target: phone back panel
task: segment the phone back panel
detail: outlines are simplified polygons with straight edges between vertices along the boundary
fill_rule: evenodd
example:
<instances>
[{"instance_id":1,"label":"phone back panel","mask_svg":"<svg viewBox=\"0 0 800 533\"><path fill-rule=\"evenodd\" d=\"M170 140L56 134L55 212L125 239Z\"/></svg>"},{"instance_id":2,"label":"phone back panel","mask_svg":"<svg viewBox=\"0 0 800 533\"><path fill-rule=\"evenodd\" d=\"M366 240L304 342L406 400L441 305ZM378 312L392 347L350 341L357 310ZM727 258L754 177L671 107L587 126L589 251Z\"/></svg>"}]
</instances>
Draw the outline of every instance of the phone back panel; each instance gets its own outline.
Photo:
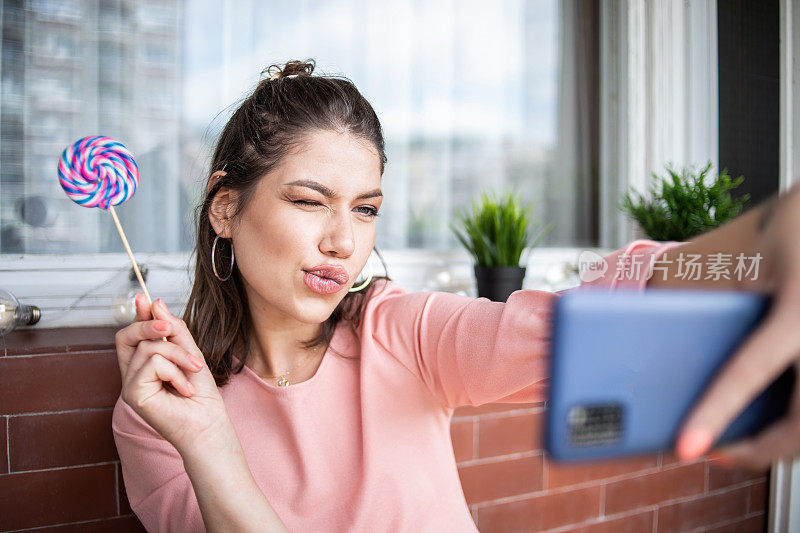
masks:
<instances>
[{"instance_id":1,"label":"phone back panel","mask_svg":"<svg viewBox=\"0 0 800 533\"><path fill-rule=\"evenodd\" d=\"M678 429L696 401L729 356L768 311L769 299L753 293L726 291L703 291L652 289L643 292L627 289L613 291L584 289L561 296L555 303L552 329L551 376L545 431L545 448L554 459L563 461L606 458L652 452L673 448ZM795 374L789 369L745 409L727 429L719 442L726 442L754 433L785 413Z\"/></svg>"}]
</instances>

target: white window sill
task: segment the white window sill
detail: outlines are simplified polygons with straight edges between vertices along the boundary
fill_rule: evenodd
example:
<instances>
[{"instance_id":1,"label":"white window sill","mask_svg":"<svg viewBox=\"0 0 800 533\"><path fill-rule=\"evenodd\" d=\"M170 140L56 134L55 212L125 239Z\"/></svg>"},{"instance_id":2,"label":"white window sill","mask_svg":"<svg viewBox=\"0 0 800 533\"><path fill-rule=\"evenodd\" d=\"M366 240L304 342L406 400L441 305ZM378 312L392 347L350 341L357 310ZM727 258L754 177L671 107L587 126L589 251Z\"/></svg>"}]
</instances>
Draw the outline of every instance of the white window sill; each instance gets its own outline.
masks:
<instances>
[{"instance_id":1,"label":"white window sill","mask_svg":"<svg viewBox=\"0 0 800 533\"><path fill-rule=\"evenodd\" d=\"M118 326L111 309L114 296L126 290L131 266L127 254L95 254L78 256L38 255L0 257L0 287L13 293L21 302L38 306L42 312L42 317L35 329L86 326ZM443 290L475 297L476 293L471 257L463 249L447 250L408 249L381 251L389 269L389 276L409 291ZM161 297L176 315L182 314L191 288L190 254L141 253L136 256L137 262L148 266L147 288L153 298ZM523 289L559 290L579 284L577 277L569 274L567 266L575 264L582 248L554 248L538 247L530 254ZM604 256L612 250L591 249ZM380 268L375 275L383 275Z\"/></svg>"}]
</instances>

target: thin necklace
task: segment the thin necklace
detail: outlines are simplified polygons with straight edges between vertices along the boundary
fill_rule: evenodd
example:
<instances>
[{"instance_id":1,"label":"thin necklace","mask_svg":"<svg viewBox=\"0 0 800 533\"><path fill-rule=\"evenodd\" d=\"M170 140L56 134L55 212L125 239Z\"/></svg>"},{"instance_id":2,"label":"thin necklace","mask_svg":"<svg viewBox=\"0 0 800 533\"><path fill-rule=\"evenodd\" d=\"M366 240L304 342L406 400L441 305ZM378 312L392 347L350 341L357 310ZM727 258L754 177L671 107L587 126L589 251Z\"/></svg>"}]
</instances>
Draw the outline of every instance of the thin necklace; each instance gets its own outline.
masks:
<instances>
[{"instance_id":1,"label":"thin necklace","mask_svg":"<svg viewBox=\"0 0 800 533\"><path fill-rule=\"evenodd\" d=\"M279 375L279 380L278 378L277 385L283 387L291 385L288 379L290 374L311 359L315 352L313 352L308 355L302 360L289 370ZM278 376L278 375L268 375L264 378L272 379Z\"/></svg>"}]
</instances>

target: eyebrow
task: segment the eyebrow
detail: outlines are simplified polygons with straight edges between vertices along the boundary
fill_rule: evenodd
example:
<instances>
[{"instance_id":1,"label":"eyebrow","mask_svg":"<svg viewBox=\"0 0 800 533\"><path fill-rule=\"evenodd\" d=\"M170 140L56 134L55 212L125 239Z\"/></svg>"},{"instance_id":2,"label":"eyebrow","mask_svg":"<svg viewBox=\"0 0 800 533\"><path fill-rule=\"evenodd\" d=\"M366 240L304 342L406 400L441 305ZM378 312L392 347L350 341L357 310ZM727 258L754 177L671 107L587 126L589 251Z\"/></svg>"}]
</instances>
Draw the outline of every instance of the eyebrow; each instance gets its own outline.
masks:
<instances>
[{"instance_id":1,"label":"eyebrow","mask_svg":"<svg viewBox=\"0 0 800 533\"><path fill-rule=\"evenodd\" d=\"M336 197L336 193L332 190L321 183L311 180L297 180L285 184L285 186L303 186L317 191L328 198L332 198ZM356 197L357 200L366 199L376 197L384 197L380 189L375 189L375 190L364 193Z\"/></svg>"}]
</instances>

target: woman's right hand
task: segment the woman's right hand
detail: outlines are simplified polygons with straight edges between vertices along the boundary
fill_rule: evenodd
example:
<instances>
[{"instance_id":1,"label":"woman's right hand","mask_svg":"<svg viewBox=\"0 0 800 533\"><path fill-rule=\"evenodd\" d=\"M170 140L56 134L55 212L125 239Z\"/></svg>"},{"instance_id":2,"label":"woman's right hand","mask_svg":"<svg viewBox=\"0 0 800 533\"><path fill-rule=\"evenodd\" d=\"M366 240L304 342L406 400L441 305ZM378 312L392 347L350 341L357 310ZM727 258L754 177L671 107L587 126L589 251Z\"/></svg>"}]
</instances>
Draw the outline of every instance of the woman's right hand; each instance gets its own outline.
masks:
<instances>
[{"instance_id":1,"label":"woman's right hand","mask_svg":"<svg viewBox=\"0 0 800 533\"><path fill-rule=\"evenodd\" d=\"M180 451L193 449L206 438L223 436L232 426L219 390L202 354L184 322L170 313L161 299L156 300L150 310L143 295L136 294L137 317L135 322L116 332L116 346L122 381L121 398L154 429ZM173 386L169 389L166 382Z\"/></svg>"}]
</instances>

